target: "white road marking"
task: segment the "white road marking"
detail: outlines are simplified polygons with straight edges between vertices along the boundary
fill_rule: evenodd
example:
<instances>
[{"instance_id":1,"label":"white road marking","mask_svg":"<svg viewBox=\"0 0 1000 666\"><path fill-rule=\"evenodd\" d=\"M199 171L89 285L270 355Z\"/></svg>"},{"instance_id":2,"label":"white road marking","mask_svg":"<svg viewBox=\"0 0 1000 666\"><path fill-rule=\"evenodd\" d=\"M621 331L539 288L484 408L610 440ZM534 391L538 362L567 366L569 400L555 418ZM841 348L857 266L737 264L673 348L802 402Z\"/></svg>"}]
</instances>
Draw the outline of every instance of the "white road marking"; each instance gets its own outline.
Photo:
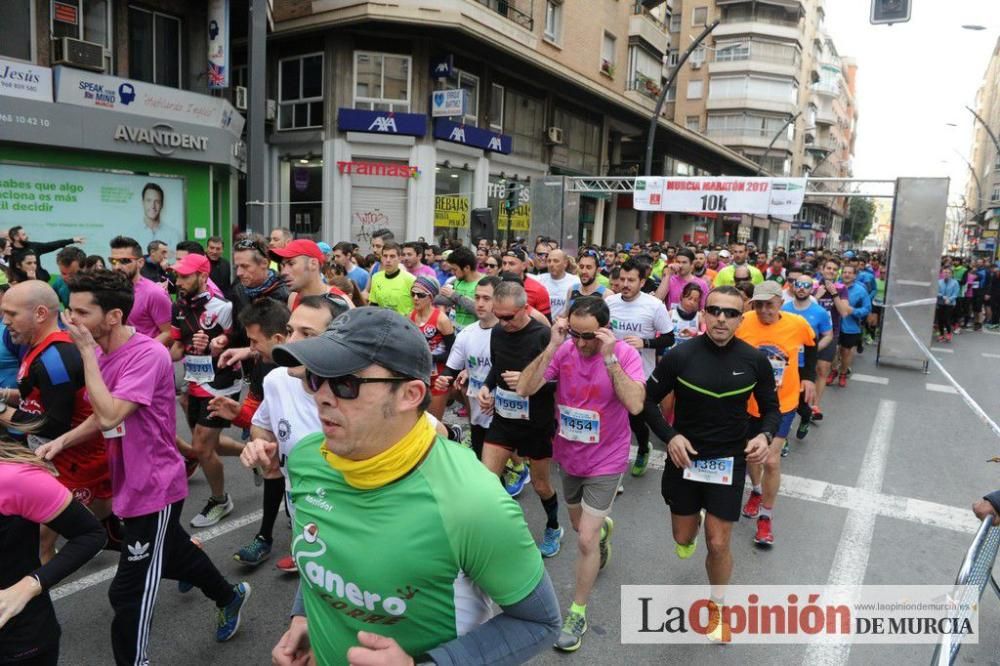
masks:
<instances>
[{"instance_id":1,"label":"white road marking","mask_svg":"<svg viewBox=\"0 0 1000 666\"><path fill-rule=\"evenodd\" d=\"M844 525L828 579L829 585L863 585L871 548L878 507L875 496L880 495L884 476L896 409L896 403L888 400L880 400L873 427L859 473L855 490L870 498L851 505ZM804 664L848 664L851 648L850 644L821 643L808 645Z\"/></svg>"},{"instance_id":2,"label":"white road marking","mask_svg":"<svg viewBox=\"0 0 1000 666\"><path fill-rule=\"evenodd\" d=\"M982 353L982 357L989 358L1000 359L1000 354L986 353Z\"/></svg>"},{"instance_id":3,"label":"white road marking","mask_svg":"<svg viewBox=\"0 0 1000 666\"><path fill-rule=\"evenodd\" d=\"M850 381L854 382L858 381L883 385L889 385L889 378L885 377L869 375L865 374L853 373L849 377Z\"/></svg>"},{"instance_id":4,"label":"white road marking","mask_svg":"<svg viewBox=\"0 0 1000 666\"><path fill-rule=\"evenodd\" d=\"M937 347L931 347L930 349L935 352L944 353L950 353L948 354L954 353L954 349Z\"/></svg>"},{"instance_id":5,"label":"white road marking","mask_svg":"<svg viewBox=\"0 0 1000 666\"><path fill-rule=\"evenodd\" d=\"M926 390L933 392L936 392L949 394L953 394L957 395L958 391L953 386L933 383L926 383Z\"/></svg>"},{"instance_id":6,"label":"white road marking","mask_svg":"<svg viewBox=\"0 0 1000 666\"><path fill-rule=\"evenodd\" d=\"M117 570L117 564L65 584L53 588L50 593L51 599L55 601L100 584L113 578ZM208 541L251 524L259 522L262 516L262 510L257 510L247 515L237 519L224 522L206 530L190 535L202 542Z\"/></svg>"}]
</instances>

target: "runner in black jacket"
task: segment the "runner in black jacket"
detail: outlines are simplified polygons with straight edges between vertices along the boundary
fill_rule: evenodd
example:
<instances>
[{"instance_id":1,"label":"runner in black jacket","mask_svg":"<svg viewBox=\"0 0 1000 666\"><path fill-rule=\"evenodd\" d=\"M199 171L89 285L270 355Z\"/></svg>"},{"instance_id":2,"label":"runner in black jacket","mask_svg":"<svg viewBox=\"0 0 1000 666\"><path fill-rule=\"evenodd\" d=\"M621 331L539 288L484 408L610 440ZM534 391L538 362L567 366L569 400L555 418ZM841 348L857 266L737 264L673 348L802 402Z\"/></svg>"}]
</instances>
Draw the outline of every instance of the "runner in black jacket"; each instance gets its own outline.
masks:
<instances>
[{"instance_id":1,"label":"runner in black jacket","mask_svg":"<svg viewBox=\"0 0 1000 666\"><path fill-rule=\"evenodd\" d=\"M747 462L763 463L780 416L772 368L763 352L734 337L742 318L743 298L737 289L726 286L710 291L705 309L706 333L668 351L647 381L647 404L657 405L672 391L676 395L674 427L666 423L659 409L646 410L651 430L668 444L661 492L671 511L675 551L681 559L691 558L695 550L701 511L705 510L705 530L708 552L706 563L714 601L721 607L732 570L732 558L729 546L732 526L739 518ZM757 422L747 413L747 403L752 394L760 407L761 419ZM708 637L727 641L727 633L716 615L715 628Z\"/></svg>"}]
</instances>

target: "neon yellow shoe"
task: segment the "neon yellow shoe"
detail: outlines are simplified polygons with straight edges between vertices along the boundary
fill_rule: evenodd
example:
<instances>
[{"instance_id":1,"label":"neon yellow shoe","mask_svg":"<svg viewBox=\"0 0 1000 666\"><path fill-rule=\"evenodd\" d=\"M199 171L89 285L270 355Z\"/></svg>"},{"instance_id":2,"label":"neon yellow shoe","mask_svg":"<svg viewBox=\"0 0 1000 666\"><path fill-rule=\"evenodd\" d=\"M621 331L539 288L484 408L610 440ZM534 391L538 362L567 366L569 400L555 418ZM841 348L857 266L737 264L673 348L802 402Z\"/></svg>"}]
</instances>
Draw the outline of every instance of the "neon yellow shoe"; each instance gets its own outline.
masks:
<instances>
[{"instance_id":1,"label":"neon yellow shoe","mask_svg":"<svg viewBox=\"0 0 1000 666\"><path fill-rule=\"evenodd\" d=\"M693 556L697 548L698 538L697 535L692 542L686 545L682 544L675 544L675 553L680 559L685 560Z\"/></svg>"}]
</instances>

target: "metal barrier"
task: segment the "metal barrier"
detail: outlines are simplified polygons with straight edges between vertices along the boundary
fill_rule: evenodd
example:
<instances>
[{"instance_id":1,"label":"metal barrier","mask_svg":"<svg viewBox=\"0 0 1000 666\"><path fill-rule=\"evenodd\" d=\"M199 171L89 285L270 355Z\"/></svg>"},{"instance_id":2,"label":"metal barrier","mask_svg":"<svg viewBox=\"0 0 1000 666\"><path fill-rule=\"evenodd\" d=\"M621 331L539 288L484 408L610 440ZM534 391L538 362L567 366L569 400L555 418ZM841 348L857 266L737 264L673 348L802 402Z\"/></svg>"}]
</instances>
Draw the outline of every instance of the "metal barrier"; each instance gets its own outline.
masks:
<instances>
[{"instance_id":1,"label":"metal barrier","mask_svg":"<svg viewBox=\"0 0 1000 666\"><path fill-rule=\"evenodd\" d=\"M990 516L984 519L963 561L955 582L956 586L962 585L975 586L977 599L962 599L958 601L980 601L988 582L1000 599L1000 587L993 576L992 571L1000 544L1000 528L992 525L993 518ZM932 666L951 666L955 659L961 646L962 635L945 635L940 644L936 646L931 662ZM959 619L966 616L968 612L958 614ZM982 625L982 616L980 612L980 628Z\"/></svg>"}]
</instances>

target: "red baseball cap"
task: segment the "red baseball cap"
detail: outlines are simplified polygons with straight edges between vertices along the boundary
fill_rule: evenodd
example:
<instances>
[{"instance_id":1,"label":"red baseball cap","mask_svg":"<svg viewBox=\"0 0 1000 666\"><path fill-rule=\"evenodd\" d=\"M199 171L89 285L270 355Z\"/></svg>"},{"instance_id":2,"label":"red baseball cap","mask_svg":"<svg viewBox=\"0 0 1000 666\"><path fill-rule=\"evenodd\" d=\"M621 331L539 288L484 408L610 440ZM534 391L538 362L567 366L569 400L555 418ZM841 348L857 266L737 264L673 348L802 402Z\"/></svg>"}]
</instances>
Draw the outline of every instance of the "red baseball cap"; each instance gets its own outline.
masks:
<instances>
[{"instance_id":1,"label":"red baseball cap","mask_svg":"<svg viewBox=\"0 0 1000 666\"><path fill-rule=\"evenodd\" d=\"M204 255L189 253L179 261L169 267L178 274L185 276L196 273L209 274L211 270L211 266L208 258Z\"/></svg>"},{"instance_id":2,"label":"red baseball cap","mask_svg":"<svg viewBox=\"0 0 1000 666\"><path fill-rule=\"evenodd\" d=\"M304 256L316 259L320 262L324 262L326 258L322 251L314 241L306 239L297 239L290 242L282 248L271 248L270 253L275 260L292 258L300 256Z\"/></svg>"}]
</instances>

